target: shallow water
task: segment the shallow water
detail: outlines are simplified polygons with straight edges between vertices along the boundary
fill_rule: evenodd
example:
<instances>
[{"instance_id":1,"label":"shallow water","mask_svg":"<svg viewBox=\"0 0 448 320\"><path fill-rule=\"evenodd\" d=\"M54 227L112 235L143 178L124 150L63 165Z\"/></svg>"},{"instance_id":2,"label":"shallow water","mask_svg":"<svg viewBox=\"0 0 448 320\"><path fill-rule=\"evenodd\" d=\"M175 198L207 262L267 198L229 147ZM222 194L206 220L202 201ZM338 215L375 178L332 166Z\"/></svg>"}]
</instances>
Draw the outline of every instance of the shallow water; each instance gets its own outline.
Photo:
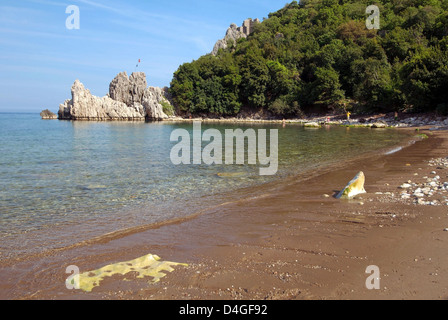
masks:
<instances>
[{"instance_id":1,"label":"shallow water","mask_svg":"<svg viewBox=\"0 0 448 320\"><path fill-rule=\"evenodd\" d=\"M284 128L280 125L202 124L202 131L213 128L223 133L225 129L279 129L279 172L274 176L259 176L259 165L173 165L170 159L170 151L176 143L169 140L174 129L184 128L192 133L192 123L149 123L41 121L37 114L0 114L0 259L62 247L118 230L184 217L229 199L238 198L241 188L259 185L302 173L364 153L397 145L406 135L396 130L376 130L357 128L330 127L319 129L308 129L294 125Z\"/></svg>"}]
</instances>

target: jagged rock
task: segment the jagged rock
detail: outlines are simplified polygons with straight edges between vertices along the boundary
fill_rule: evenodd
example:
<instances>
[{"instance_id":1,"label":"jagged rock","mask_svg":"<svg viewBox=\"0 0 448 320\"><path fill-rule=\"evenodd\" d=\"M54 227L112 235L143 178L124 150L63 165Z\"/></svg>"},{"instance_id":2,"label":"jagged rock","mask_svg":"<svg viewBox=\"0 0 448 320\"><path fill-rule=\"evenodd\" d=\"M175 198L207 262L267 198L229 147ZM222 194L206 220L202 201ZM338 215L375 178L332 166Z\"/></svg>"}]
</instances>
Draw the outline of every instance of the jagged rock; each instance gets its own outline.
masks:
<instances>
[{"instance_id":1,"label":"jagged rock","mask_svg":"<svg viewBox=\"0 0 448 320\"><path fill-rule=\"evenodd\" d=\"M125 103L114 100L108 96L101 98L92 95L88 89L85 89L84 85L77 79L71 88L72 100L67 100L64 104L60 106L59 117L61 119L74 120L94 120L98 121L107 120L145 120L144 114L139 112L137 108L129 108Z\"/></svg>"},{"instance_id":2,"label":"jagged rock","mask_svg":"<svg viewBox=\"0 0 448 320\"><path fill-rule=\"evenodd\" d=\"M120 72L114 79L110 84L109 89L109 94L110 98L117 101L122 102L131 107L134 103L142 103L143 95L147 87L146 75L142 72L132 73L129 78L126 72Z\"/></svg>"},{"instance_id":3,"label":"jagged rock","mask_svg":"<svg viewBox=\"0 0 448 320\"><path fill-rule=\"evenodd\" d=\"M163 102L168 102L167 98L168 94L167 92L167 88L163 88L149 87L144 91L143 100L143 106L145 110L145 115L148 119L153 120L161 120L169 118L163 111L163 106L160 104Z\"/></svg>"},{"instance_id":4,"label":"jagged rock","mask_svg":"<svg viewBox=\"0 0 448 320\"><path fill-rule=\"evenodd\" d=\"M224 38L217 41L213 49L212 54L212 55L216 56L219 50L222 49L226 49L228 46L229 41L231 41L235 44L237 40L241 38L246 38L247 36L242 32L240 30L235 24L231 24L227 31L225 36Z\"/></svg>"},{"instance_id":5,"label":"jagged rock","mask_svg":"<svg viewBox=\"0 0 448 320\"><path fill-rule=\"evenodd\" d=\"M122 72L116 76L109 86L109 95L101 98L92 95L79 80L76 80L72 87L72 99L67 101L60 105L59 115L59 119L64 120L92 120L96 121L115 120L142 121L146 119L155 120L162 120L169 117L163 112L162 102L169 103L169 96L166 88L161 88L147 87L146 77L144 73L134 73L128 78L126 72Z\"/></svg>"},{"instance_id":6,"label":"jagged rock","mask_svg":"<svg viewBox=\"0 0 448 320\"><path fill-rule=\"evenodd\" d=\"M146 77L145 73L141 72L136 72L138 73L132 73L129 79L130 81L130 88L131 102L132 104L139 103L141 104L143 100L144 93L147 88L147 84Z\"/></svg>"},{"instance_id":7,"label":"jagged rock","mask_svg":"<svg viewBox=\"0 0 448 320\"><path fill-rule=\"evenodd\" d=\"M238 39L245 38L250 35L253 31L256 24L260 23L260 19L251 20L253 19L248 19L243 22L243 26L239 27L235 24L231 24L226 33L225 37L222 39L217 41L211 54L215 56L217 55L220 49L226 49L228 46L229 40L235 44Z\"/></svg>"},{"instance_id":8,"label":"jagged rock","mask_svg":"<svg viewBox=\"0 0 448 320\"><path fill-rule=\"evenodd\" d=\"M126 103L124 104L129 105L131 101L130 96L130 81L128 76L126 72L121 72L114 78L110 84L109 89L109 95L111 99L121 102Z\"/></svg>"},{"instance_id":9,"label":"jagged rock","mask_svg":"<svg viewBox=\"0 0 448 320\"><path fill-rule=\"evenodd\" d=\"M338 199L350 199L356 196L357 195L366 193L365 189L364 188L365 180L365 176L363 172L361 172L356 175L354 179L350 181L346 187L335 197Z\"/></svg>"},{"instance_id":10,"label":"jagged rock","mask_svg":"<svg viewBox=\"0 0 448 320\"><path fill-rule=\"evenodd\" d=\"M58 116L49 110L47 109L43 111L40 113L40 117L41 116L43 120L53 120L58 118Z\"/></svg>"}]
</instances>

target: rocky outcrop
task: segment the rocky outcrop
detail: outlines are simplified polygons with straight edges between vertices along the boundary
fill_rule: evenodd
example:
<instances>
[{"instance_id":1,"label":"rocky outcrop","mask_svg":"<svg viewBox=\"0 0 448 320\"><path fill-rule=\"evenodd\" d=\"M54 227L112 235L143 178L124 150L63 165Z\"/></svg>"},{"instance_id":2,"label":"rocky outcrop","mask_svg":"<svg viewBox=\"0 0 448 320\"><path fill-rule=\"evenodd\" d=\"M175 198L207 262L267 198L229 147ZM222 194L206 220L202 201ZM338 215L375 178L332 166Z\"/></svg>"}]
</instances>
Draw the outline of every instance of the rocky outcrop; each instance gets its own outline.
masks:
<instances>
[{"instance_id":1,"label":"rocky outcrop","mask_svg":"<svg viewBox=\"0 0 448 320\"><path fill-rule=\"evenodd\" d=\"M350 181L346 187L335 197L338 199L350 199L356 196L357 195L366 193L365 189L364 188L365 180L365 176L363 172L359 172L354 179Z\"/></svg>"},{"instance_id":2,"label":"rocky outcrop","mask_svg":"<svg viewBox=\"0 0 448 320\"><path fill-rule=\"evenodd\" d=\"M163 106L160 104L169 100L168 88L149 87L144 91L142 100L142 104L144 108L146 118L150 120L156 120L165 119L169 117L163 112Z\"/></svg>"},{"instance_id":3,"label":"rocky outcrop","mask_svg":"<svg viewBox=\"0 0 448 320\"><path fill-rule=\"evenodd\" d=\"M136 73L132 73L129 78L125 71L117 75L111 83L109 87L109 96L114 100L125 103L127 106L132 105L135 103L142 103L143 96L145 91L147 87L147 83L145 74L141 72Z\"/></svg>"},{"instance_id":4,"label":"rocky outcrop","mask_svg":"<svg viewBox=\"0 0 448 320\"><path fill-rule=\"evenodd\" d=\"M59 119L64 120L105 121L109 120L130 121L161 120L169 118L163 111L162 103L169 103L169 96L166 88L161 88L147 87L146 77L144 73L133 73L129 78L125 71L116 76L109 86L109 95L101 98L95 96L90 93L79 80L76 80L71 89L72 99L66 101L60 105L59 115Z\"/></svg>"},{"instance_id":5,"label":"rocky outcrop","mask_svg":"<svg viewBox=\"0 0 448 320\"><path fill-rule=\"evenodd\" d=\"M58 118L58 116L49 110L47 109L43 111L40 114L41 118L44 120L53 120Z\"/></svg>"},{"instance_id":6,"label":"rocky outcrop","mask_svg":"<svg viewBox=\"0 0 448 320\"><path fill-rule=\"evenodd\" d=\"M211 54L215 56L217 55L220 49L226 49L231 41L234 45L238 39L245 38L251 34L254 30L256 24L260 23L260 19L251 20L253 19L246 19L241 27L237 27L235 24L231 24L226 33L225 37L222 39L217 41Z\"/></svg>"},{"instance_id":7,"label":"rocky outcrop","mask_svg":"<svg viewBox=\"0 0 448 320\"><path fill-rule=\"evenodd\" d=\"M130 81L128 76L126 72L121 72L113 79L109 86L109 97L113 99L114 100L125 103L127 106L130 102Z\"/></svg>"},{"instance_id":8,"label":"rocky outcrop","mask_svg":"<svg viewBox=\"0 0 448 320\"><path fill-rule=\"evenodd\" d=\"M90 93L79 80L76 80L71 89L72 96L72 100L67 100L64 104L60 106L59 118L63 120L101 121L104 120L125 120L134 121L145 120L143 109L144 108L137 105L130 107L123 102L112 99L108 96L101 98L95 96Z\"/></svg>"}]
</instances>

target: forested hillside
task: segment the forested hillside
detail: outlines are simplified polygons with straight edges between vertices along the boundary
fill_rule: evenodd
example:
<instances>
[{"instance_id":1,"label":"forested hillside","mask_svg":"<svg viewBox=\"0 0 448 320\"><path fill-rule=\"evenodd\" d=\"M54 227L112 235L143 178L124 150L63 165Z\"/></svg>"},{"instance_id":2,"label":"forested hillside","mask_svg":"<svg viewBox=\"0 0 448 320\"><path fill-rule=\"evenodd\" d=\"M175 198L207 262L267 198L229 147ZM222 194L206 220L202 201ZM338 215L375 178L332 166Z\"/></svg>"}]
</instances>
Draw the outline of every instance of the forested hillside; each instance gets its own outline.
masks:
<instances>
[{"instance_id":1,"label":"forested hillside","mask_svg":"<svg viewBox=\"0 0 448 320\"><path fill-rule=\"evenodd\" d=\"M349 0L303 0L299 3L294 1L268 17L255 27L255 31L246 39L242 39L219 52L217 56L206 55L190 63L185 63L175 72L170 91L178 112L185 114L217 116L234 116L243 111L263 111L265 115L280 117L299 117L312 111L327 112L337 111L368 112L410 111L417 112L436 111L441 114L448 114L448 0L393 0L371 1ZM366 26L366 7L373 4L380 8L380 30L368 30Z\"/></svg>"}]
</instances>

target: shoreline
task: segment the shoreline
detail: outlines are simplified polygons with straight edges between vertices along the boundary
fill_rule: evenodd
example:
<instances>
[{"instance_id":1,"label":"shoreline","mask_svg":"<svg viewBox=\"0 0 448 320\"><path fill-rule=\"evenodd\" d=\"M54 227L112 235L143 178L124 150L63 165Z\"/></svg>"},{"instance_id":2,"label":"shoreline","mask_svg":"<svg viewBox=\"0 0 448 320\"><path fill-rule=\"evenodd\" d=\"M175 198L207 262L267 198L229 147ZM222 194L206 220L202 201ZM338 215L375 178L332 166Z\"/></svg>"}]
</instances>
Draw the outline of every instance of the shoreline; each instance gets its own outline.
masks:
<instances>
[{"instance_id":1,"label":"shoreline","mask_svg":"<svg viewBox=\"0 0 448 320\"><path fill-rule=\"evenodd\" d=\"M434 291L431 285L421 293L411 287L405 290L417 292L408 296L394 290L389 284L379 292L368 291L363 287L366 278L364 265L376 257L381 270L386 270L385 280L389 281L394 273L388 269L395 259L386 259L393 251L389 239L400 235L399 240L405 247L414 240L409 230L417 229L422 234L435 221L426 214L444 221L435 231L441 244L446 244L447 238L443 231L448 225L446 207L417 206L386 201L375 191L395 190L413 174L410 170L439 154L446 156L448 137L446 132L440 131L425 139L391 154L371 155L327 168L304 179L293 177L283 185L261 186L258 190L262 197L245 198L209 209L206 213L181 222L175 222L93 244L81 248L77 247L18 263L18 269L29 268L28 274L22 274L18 284L2 284L0 295L5 298L34 299L193 299L364 299L448 298L447 290ZM157 284L149 285L146 280L126 282L105 280L103 284L90 294L68 291L64 288L65 268L75 262L84 270L92 270L108 263L129 260L149 253L156 254L167 260L189 263L189 267L177 269ZM368 194L351 201L343 202L323 196L343 186L360 168L366 168ZM446 268L446 259L436 250L431 261L438 259L437 269L427 262L424 270L440 270L432 273L441 275ZM414 270L411 266L418 257L408 261L412 272L420 271L421 267ZM447 288L447 282L439 277L439 287ZM371 253L363 251L363 245L373 248ZM412 280L422 281L426 278L413 275ZM411 247L408 252L412 256L419 256ZM398 171L396 167L403 160L412 167L401 164ZM346 268L358 270L351 275ZM5 279L9 273L2 272ZM437 246L442 251L447 247ZM435 145L443 149L432 149ZM395 265L397 272L403 272ZM395 218L390 218L395 210ZM423 282L427 287L431 282ZM437 298L431 295L438 292Z\"/></svg>"},{"instance_id":2,"label":"shoreline","mask_svg":"<svg viewBox=\"0 0 448 320\"><path fill-rule=\"evenodd\" d=\"M193 122L197 121L205 123L225 123L260 124L280 124L308 125L312 127L318 127L324 125L332 125L350 127L379 128L379 129L388 128L423 128L427 126L442 128L448 128L448 118L439 116L433 113L428 114L411 114L399 117L399 119L395 119L393 116L384 114L374 114L354 117L349 120L343 115L333 115L313 116L302 119L286 119L282 120L276 119L257 119L252 117L242 118L201 118L203 117L190 118L174 117L166 119L160 122L172 123Z\"/></svg>"},{"instance_id":3,"label":"shoreline","mask_svg":"<svg viewBox=\"0 0 448 320\"><path fill-rule=\"evenodd\" d=\"M199 208L187 215L133 227L119 229L74 243L73 244L57 248L50 248L40 252L20 254L9 258L5 261L0 266L8 266L32 259L36 259L77 248L85 247L123 238L132 235L167 226L185 223L206 214L210 211L229 204L241 202L235 198L233 191L226 191L218 197L216 204L210 205L205 208ZM421 139L413 134L414 130L407 128L400 128L399 130L406 133L407 137L403 134L403 139L399 144L363 153L357 156L352 156L347 160L345 160L343 166L351 163L368 159L378 154L384 154L393 153L398 148L401 150ZM282 182L288 184L299 179L305 181L323 173L341 167L340 164L329 162L323 162L316 168L309 168L303 171L289 174L281 178ZM239 188L239 192L250 195L256 194L252 189L260 187L267 190L274 189L279 184L280 178L254 186L247 186ZM319 173L314 172L318 169ZM259 198L259 195L254 196Z\"/></svg>"},{"instance_id":4,"label":"shoreline","mask_svg":"<svg viewBox=\"0 0 448 320\"><path fill-rule=\"evenodd\" d=\"M154 299L299 299L374 299L448 299L448 280L442 276L448 271L445 251L448 243L448 235L444 229L448 224L446 206L423 206L391 201L383 197L386 192L396 192L401 184L409 179L415 180L414 171L428 173L432 170L425 165L427 160L441 155L446 158L448 143L448 132L440 132L430 139L422 141L389 155L379 155L370 160L360 159L349 162L353 166L364 166L367 178L366 188L369 193L348 201L339 201L332 198L322 198L322 182L313 180L307 188L308 197L285 200L284 191L262 201L262 205L249 200L244 209L264 207L259 213L251 212L235 218L235 211L242 213L236 205L224 214L230 227L220 231L229 230L239 235L229 243L226 236L212 247L196 249L195 254L200 257L198 262L189 268L169 275L163 286L166 290L161 292L154 289L147 289L145 296ZM380 267L382 282L381 290L367 290L364 285L367 278L365 271L370 264ZM325 172L316 179L323 181L344 181L341 177L351 178L349 172L359 171L343 165L338 172ZM222 217L222 213L213 222L219 229ZM370 167L381 164L382 170ZM442 177L447 180L447 170ZM299 205L301 214L296 213ZM187 280L192 274L194 279Z\"/></svg>"},{"instance_id":5,"label":"shoreline","mask_svg":"<svg viewBox=\"0 0 448 320\"><path fill-rule=\"evenodd\" d=\"M307 125L316 127L324 125L333 125L372 128L419 128L429 126L448 129L448 118L432 112L430 113L402 113L397 116L392 113L377 113L353 116L348 120L346 114L335 114L311 115L304 118L282 119L262 118L264 117L250 115L245 117L244 116L211 118L198 116L189 118L180 116L171 116L165 119L155 120L149 120L144 118L114 119L90 118L75 119L51 118L46 118L42 117L42 120L76 121L83 122L145 122L186 123L198 121L205 123L225 123L260 124L290 124Z\"/></svg>"}]
</instances>

